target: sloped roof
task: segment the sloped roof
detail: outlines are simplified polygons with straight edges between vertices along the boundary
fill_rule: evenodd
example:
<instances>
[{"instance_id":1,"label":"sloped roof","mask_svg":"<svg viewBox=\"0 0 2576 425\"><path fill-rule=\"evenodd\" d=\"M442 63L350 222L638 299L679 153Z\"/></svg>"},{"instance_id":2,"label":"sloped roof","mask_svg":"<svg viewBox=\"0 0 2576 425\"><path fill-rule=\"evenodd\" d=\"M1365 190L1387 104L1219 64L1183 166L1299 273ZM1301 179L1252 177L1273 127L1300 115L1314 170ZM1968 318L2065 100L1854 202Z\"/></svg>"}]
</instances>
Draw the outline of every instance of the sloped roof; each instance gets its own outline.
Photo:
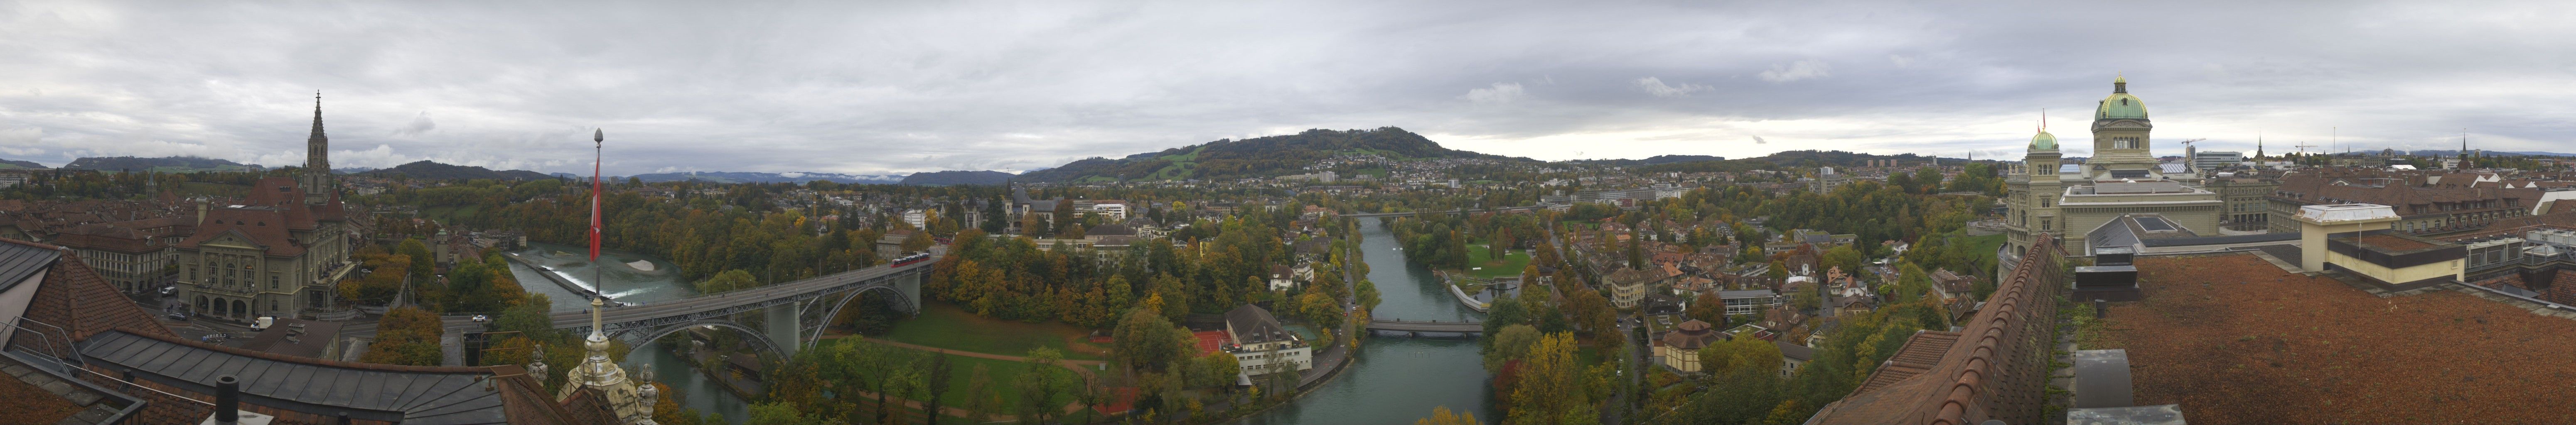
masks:
<instances>
[{"instance_id":1,"label":"sloped roof","mask_svg":"<svg viewBox=\"0 0 2576 425\"><path fill-rule=\"evenodd\" d=\"M1225 313L1225 320L1239 343L1247 344L1286 340L1290 339L1290 334L1286 331L1269 311L1255 305L1245 304Z\"/></svg>"},{"instance_id":2,"label":"sloped roof","mask_svg":"<svg viewBox=\"0 0 2576 425\"><path fill-rule=\"evenodd\" d=\"M0 291L6 291L21 283L34 274L49 269L62 254L60 249L46 249L33 244L0 244Z\"/></svg>"},{"instance_id":3,"label":"sloped roof","mask_svg":"<svg viewBox=\"0 0 2576 425\"><path fill-rule=\"evenodd\" d=\"M75 259L68 261L57 259L45 265L46 274L23 316L29 319L63 328L71 341L80 341L99 333L118 329L154 335L175 335L156 321L150 312L116 290L84 263ZM61 247L0 238L0 251L23 251L31 249L59 252ZM32 342L30 333L20 333L10 342L14 345Z\"/></svg>"},{"instance_id":4,"label":"sloped roof","mask_svg":"<svg viewBox=\"0 0 2576 425\"><path fill-rule=\"evenodd\" d=\"M324 416L346 411L356 418L414 424L510 424L500 386L483 383L494 374L488 368L375 365L301 359L226 347L189 343L172 336L153 337L113 330L81 343L83 358L133 372L137 378L204 394L212 394L216 378L225 374L240 377L244 403Z\"/></svg>"}]
</instances>

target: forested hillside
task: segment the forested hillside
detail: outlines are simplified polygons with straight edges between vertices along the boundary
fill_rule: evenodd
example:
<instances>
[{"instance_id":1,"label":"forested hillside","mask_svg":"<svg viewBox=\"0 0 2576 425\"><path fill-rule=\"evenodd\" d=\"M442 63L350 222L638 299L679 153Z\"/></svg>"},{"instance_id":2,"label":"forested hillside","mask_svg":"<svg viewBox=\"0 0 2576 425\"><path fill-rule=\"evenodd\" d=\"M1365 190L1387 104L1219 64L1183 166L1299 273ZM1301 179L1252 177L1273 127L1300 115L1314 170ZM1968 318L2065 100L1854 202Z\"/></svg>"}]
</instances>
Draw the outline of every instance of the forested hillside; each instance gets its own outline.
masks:
<instances>
[{"instance_id":1,"label":"forested hillside","mask_svg":"<svg viewBox=\"0 0 2576 425\"><path fill-rule=\"evenodd\" d=\"M1096 157L1073 162L1060 167L1025 173L1017 181L1046 182L1149 179L1164 180L1195 179L1208 180L1265 177L1302 173L1305 166L1337 155L1350 154L1374 154L1391 158L1510 158L1448 148L1417 134L1393 126L1367 130L1331 130L1315 129L1295 134L1236 140L1229 139L1112 159Z\"/></svg>"}]
</instances>

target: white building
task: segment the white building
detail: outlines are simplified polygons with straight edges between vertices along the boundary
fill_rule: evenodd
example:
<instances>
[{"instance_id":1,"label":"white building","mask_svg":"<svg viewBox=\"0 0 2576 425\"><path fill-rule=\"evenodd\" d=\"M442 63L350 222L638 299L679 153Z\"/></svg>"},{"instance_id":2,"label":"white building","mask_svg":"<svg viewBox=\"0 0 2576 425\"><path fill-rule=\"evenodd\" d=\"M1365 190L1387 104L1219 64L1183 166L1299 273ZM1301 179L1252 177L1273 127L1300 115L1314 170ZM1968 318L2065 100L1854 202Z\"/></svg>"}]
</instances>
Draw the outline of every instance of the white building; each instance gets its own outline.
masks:
<instances>
[{"instance_id":1,"label":"white building","mask_svg":"<svg viewBox=\"0 0 2576 425\"><path fill-rule=\"evenodd\" d=\"M2238 165L2245 160L2242 152L2222 151L2197 151L2192 159L2193 169L2204 170L2209 170Z\"/></svg>"},{"instance_id":2,"label":"white building","mask_svg":"<svg viewBox=\"0 0 2576 425\"><path fill-rule=\"evenodd\" d=\"M1247 304L1225 313L1228 346L1221 349L1236 356L1243 374L1247 376L1275 371L1282 372L1312 369L1312 346L1304 342L1295 334L1284 329L1270 312L1260 307Z\"/></svg>"}]
</instances>

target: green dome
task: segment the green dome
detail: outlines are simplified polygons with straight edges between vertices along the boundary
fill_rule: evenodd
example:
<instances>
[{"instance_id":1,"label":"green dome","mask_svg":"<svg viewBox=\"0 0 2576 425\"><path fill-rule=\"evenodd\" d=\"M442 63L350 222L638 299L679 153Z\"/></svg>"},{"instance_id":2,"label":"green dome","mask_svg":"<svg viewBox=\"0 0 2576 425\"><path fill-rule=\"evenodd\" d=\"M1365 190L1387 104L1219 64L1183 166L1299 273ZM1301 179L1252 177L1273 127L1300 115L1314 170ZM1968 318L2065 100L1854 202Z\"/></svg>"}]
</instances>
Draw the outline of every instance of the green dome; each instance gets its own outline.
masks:
<instances>
[{"instance_id":1,"label":"green dome","mask_svg":"<svg viewBox=\"0 0 2576 425\"><path fill-rule=\"evenodd\" d=\"M2142 100L2128 93L2125 87L2126 83L2124 77L2116 78L2114 84L2115 88L2114 93L2102 100L2097 108L2096 120L2116 119L2148 119L2148 113Z\"/></svg>"},{"instance_id":2,"label":"green dome","mask_svg":"<svg viewBox=\"0 0 2576 425\"><path fill-rule=\"evenodd\" d=\"M2057 141L2055 136L2045 131L2041 131L2033 136L2029 145L2029 149L2036 150L2053 150L2057 149Z\"/></svg>"}]
</instances>

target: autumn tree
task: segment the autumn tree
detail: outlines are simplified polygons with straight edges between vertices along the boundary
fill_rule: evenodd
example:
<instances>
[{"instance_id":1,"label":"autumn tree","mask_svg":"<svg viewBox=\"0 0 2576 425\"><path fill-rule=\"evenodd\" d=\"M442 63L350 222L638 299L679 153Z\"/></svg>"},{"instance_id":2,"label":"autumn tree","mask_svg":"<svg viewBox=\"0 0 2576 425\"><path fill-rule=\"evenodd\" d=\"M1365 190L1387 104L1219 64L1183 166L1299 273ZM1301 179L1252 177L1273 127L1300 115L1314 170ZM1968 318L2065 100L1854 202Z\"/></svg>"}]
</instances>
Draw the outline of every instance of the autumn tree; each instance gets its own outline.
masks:
<instances>
[{"instance_id":1,"label":"autumn tree","mask_svg":"<svg viewBox=\"0 0 2576 425\"><path fill-rule=\"evenodd\" d=\"M437 366L442 364L441 339L443 335L443 324L436 314L414 307L405 306L391 310L379 320L376 338L361 357L360 362L422 366Z\"/></svg>"},{"instance_id":2,"label":"autumn tree","mask_svg":"<svg viewBox=\"0 0 2576 425\"><path fill-rule=\"evenodd\" d=\"M1024 369L1022 375L1013 383L1018 395L1020 417L1027 423L1048 423L1046 419L1063 414L1062 405L1055 401L1070 390L1072 377L1067 376L1073 372L1060 367L1061 353L1053 348L1041 347L1030 350L1023 363Z\"/></svg>"},{"instance_id":3,"label":"autumn tree","mask_svg":"<svg viewBox=\"0 0 2576 425\"><path fill-rule=\"evenodd\" d=\"M1724 302L1712 292L1700 292L1685 310L1685 317L1706 322L1717 328L1725 328L1726 319Z\"/></svg>"},{"instance_id":4,"label":"autumn tree","mask_svg":"<svg viewBox=\"0 0 2576 425\"><path fill-rule=\"evenodd\" d=\"M1432 416L1416 420L1415 425L1483 425L1474 416L1472 412L1464 412L1454 413L1443 405L1435 407Z\"/></svg>"},{"instance_id":5,"label":"autumn tree","mask_svg":"<svg viewBox=\"0 0 2576 425\"><path fill-rule=\"evenodd\" d=\"M1525 357L1529 351L1543 336L1535 327L1524 324L1515 324L1501 328L1501 332L1490 334L1489 339L1492 348L1483 355L1483 364L1488 373L1497 373L1508 361Z\"/></svg>"},{"instance_id":6,"label":"autumn tree","mask_svg":"<svg viewBox=\"0 0 2576 425\"><path fill-rule=\"evenodd\" d=\"M1119 360L1132 369L1163 370L1175 361L1186 357L1189 347L1193 342L1189 334L1150 310L1138 309L1128 313L1113 330L1112 357Z\"/></svg>"},{"instance_id":7,"label":"autumn tree","mask_svg":"<svg viewBox=\"0 0 2576 425\"><path fill-rule=\"evenodd\" d=\"M1515 424L1541 424L1556 423L1577 406L1591 404L1586 397L1568 396L1582 393L1580 374L1583 367L1577 364L1573 353L1577 348L1571 333L1557 333L1543 336L1521 363L1518 381L1510 397L1511 405L1506 423Z\"/></svg>"},{"instance_id":8,"label":"autumn tree","mask_svg":"<svg viewBox=\"0 0 2576 425\"><path fill-rule=\"evenodd\" d=\"M1573 320L1575 326L1588 333L1597 333L1616 331L1616 311L1605 296L1596 290L1575 290L1566 297L1564 310Z\"/></svg>"}]
</instances>

